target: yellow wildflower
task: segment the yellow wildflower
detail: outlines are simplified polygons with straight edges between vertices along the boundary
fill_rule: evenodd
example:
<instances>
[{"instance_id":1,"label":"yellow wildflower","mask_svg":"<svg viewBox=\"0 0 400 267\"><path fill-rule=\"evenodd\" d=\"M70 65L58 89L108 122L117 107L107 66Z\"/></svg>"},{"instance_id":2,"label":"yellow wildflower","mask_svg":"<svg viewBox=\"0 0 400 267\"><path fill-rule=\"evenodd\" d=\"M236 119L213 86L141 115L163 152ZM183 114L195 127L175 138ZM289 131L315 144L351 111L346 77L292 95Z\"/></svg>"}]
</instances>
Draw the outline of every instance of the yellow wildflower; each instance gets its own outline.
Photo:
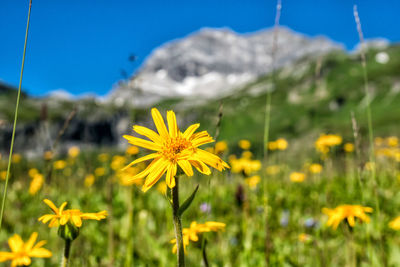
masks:
<instances>
[{"instance_id":1,"label":"yellow wildflower","mask_svg":"<svg viewBox=\"0 0 400 267\"><path fill-rule=\"evenodd\" d=\"M243 140L240 140L238 144L241 149L246 150L250 149L251 145L250 141L245 139L241 139Z\"/></svg>"},{"instance_id":2,"label":"yellow wildflower","mask_svg":"<svg viewBox=\"0 0 400 267\"><path fill-rule=\"evenodd\" d=\"M280 171L280 166L276 165L270 165L272 166L267 166L266 169L266 173L269 175L275 175L279 173Z\"/></svg>"},{"instance_id":3,"label":"yellow wildflower","mask_svg":"<svg viewBox=\"0 0 400 267\"><path fill-rule=\"evenodd\" d=\"M304 181L306 177L304 173L298 172L292 172L290 175L290 179L292 182L296 182L299 183Z\"/></svg>"},{"instance_id":4,"label":"yellow wildflower","mask_svg":"<svg viewBox=\"0 0 400 267\"><path fill-rule=\"evenodd\" d=\"M305 233L301 233L300 235L299 233L298 240L303 243L307 243L311 241L312 239L313 238L309 235Z\"/></svg>"},{"instance_id":5,"label":"yellow wildflower","mask_svg":"<svg viewBox=\"0 0 400 267\"><path fill-rule=\"evenodd\" d=\"M272 151L277 150L278 147L276 142L275 141L272 141L268 142L268 149Z\"/></svg>"},{"instance_id":6,"label":"yellow wildflower","mask_svg":"<svg viewBox=\"0 0 400 267\"><path fill-rule=\"evenodd\" d=\"M95 180L95 176L93 174L89 174L85 176L85 178L84 183L85 187L90 187L94 184Z\"/></svg>"},{"instance_id":7,"label":"yellow wildflower","mask_svg":"<svg viewBox=\"0 0 400 267\"><path fill-rule=\"evenodd\" d=\"M99 176L104 176L106 171L105 168L101 167L97 167L99 168L96 168L94 172L96 176L101 177Z\"/></svg>"},{"instance_id":8,"label":"yellow wildflower","mask_svg":"<svg viewBox=\"0 0 400 267\"><path fill-rule=\"evenodd\" d=\"M136 146L129 146L126 150L126 154L133 155L135 155L139 153L139 148Z\"/></svg>"},{"instance_id":9,"label":"yellow wildflower","mask_svg":"<svg viewBox=\"0 0 400 267\"><path fill-rule=\"evenodd\" d=\"M41 188L44 182L44 178L42 174L37 173L37 174L34 175L30 184L29 190L29 194L31 195L35 195Z\"/></svg>"},{"instance_id":10,"label":"yellow wildflower","mask_svg":"<svg viewBox=\"0 0 400 267\"><path fill-rule=\"evenodd\" d=\"M370 219L365 213L370 213L374 210L372 208L359 205L341 205L333 209L323 208L322 212L328 215L329 217L327 224L327 226L331 226L335 231L342 220L347 219L348 224L353 228L355 224L355 218L359 218L361 222L369 223Z\"/></svg>"},{"instance_id":11,"label":"yellow wildflower","mask_svg":"<svg viewBox=\"0 0 400 267\"><path fill-rule=\"evenodd\" d=\"M345 142L344 147L345 152L350 153L354 152L354 144L350 143L346 143Z\"/></svg>"},{"instance_id":12,"label":"yellow wildflower","mask_svg":"<svg viewBox=\"0 0 400 267\"><path fill-rule=\"evenodd\" d=\"M106 162L108 161L110 157L109 154L105 153L102 153L98 155L98 160L101 162Z\"/></svg>"},{"instance_id":13,"label":"yellow wildflower","mask_svg":"<svg viewBox=\"0 0 400 267\"><path fill-rule=\"evenodd\" d=\"M287 149L288 145L288 144L287 140L283 138L280 138L275 141L276 143L276 145L278 150L282 150L282 151Z\"/></svg>"},{"instance_id":14,"label":"yellow wildflower","mask_svg":"<svg viewBox=\"0 0 400 267\"><path fill-rule=\"evenodd\" d=\"M32 178L37 174L40 172L35 168L31 168L30 170L29 168L28 175Z\"/></svg>"},{"instance_id":15,"label":"yellow wildflower","mask_svg":"<svg viewBox=\"0 0 400 267\"><path fill-rule=\"evenodd\" d=\"M384 142L384 139L381 137L376 137L374 140L375 147L376 146L382 146Z\"/></svg>"},{"instance_id":16,"label":"yellow wildflower","mask_svg":"<svg viewBox=\"0 0 400 267\"><path fill-rule=\"evenodd\" d=\"M400 230L400 216L399 216L395 218L389 222L389 227L392 229L397 231Z\"/></svg>"},{"instance_id":17,"label":"yellow wildflower","mask_svg":"<svg viewBox=\"0 0 400 267\"><path fill-rule=\"evenodd\" d=\"M198 234L212 231L216 232L220 230L224 230L226 225L226 224L219 222L210 221L205 223L206 224L199 224L198 225L196 221L192 222L189 228L183 228L182 230L184 250L186 253L186 246L190 244L189 243L190 241L197 242L199 239ZM170 241L171 244L175 244L172 250L173 253L176 253L177 249L176 243L176 239L174 239Z\"/></svg>"},{"instance_id":18,"label":"yellow wildflower","mask_svg":"<svg viewBox=\"0 0 400 267\"><path fill-rule=\"evenodd\" d=\"M232 157L230 161L230 163L232 167L232 172L234 173L238 173L242 172L243 174L247 176L252 174L252 173L257 171L261 169L261 162L258 160L253 160L249 158L245 157L238 159Z\"/></svg>"},{"instance_id":19,"label":"yellow wildflower","mask_svg":"<svg viewBox=\"0 0 400 267\"><path fill-rule=\"evenodd\" d=\"M250 151L246 150L247 151L243 151L242 154L242 158L251 159L253 155L254 154Z\"/></svg>"},{"instance_id":20,"label":"yellow wildflower","mask_svg":"<svg viewBox=\"0 0 400 267\"><path fill-rule=\"evenodd\" d=\"M328 153L330 151L330 147L336 146L341 144L342 142L342 137L338 135L328 134L330 135L321 134L317 141L315 142L315 146L318 151L324 154Z\"/></svg>"},{"instance_id":21,"label":"yellow wildflower","mask_svg":"<svg viewBox=\"0 0 400 267\"><path fill-rule=\"evenodd\" d=\"M167 191L167 186L165 182L166 181L161 181L161 182L157 184L157 192L158 190L161 194L165 195Z\"/></svg>"},{"instance_id":22,"label":"yellow wildflower","mask_svg":"<svg viewBox=\"0 0 400 267\"><path fill-rule=\"evenodd\" d=\"M6 179L7 171L0 171L0 177L3 181L4 180Z\"/></svg>"},{"instance_id":23,"label":"yellow wildflower","mask_svg":"<svg viewBox=\"0 0 400 267\"><path fill-rule=\"evenodd\" d=\"M59 161L55 161L53 164L54 169L59 170L61 170L65 168L67 164L66 161L62 160L57 160Z\"/></svg>"},{"instance_id":24,"label":"yellow wildflower","mask_svg":"<svg viewBox=\"0 0 400 267\"><path fill-rule=\"evenodd\" d=\"M43 157L46 161L50 161L53 157L53 152L51 151L45 151L43 155Z\"/></svg>"},{"instance_id":25,"label":"yellow wildflower","mask_svg":"<svg viewBox=\"0 0 400 267\"><path fill-rule=\"evenodd\" d=\"M35 245L38 236L37 232L33 232L26 244L18 234L14 234L11 238L8 239L8 243L11 250L11 252L0 252L0 262L11 261L11 267L20 266L27 266L31 264L31 258L48 258L52 256L51 252L43 247L46 243L46 241L40 241Z\"/></svg>"},{"instance_id":26,"label":"yellow wildflower","mask_svg":"<svg viewBox=\"0 0 400 267\"><path fill-rule=\"evenodd\" d=\"M112 158L111 167L114 171L120 170L125 164L126 162L126 158L123 156L122 156L117 155Z\"/></svg>"},{"instance_id":27,"label":"yellow wildflower","mask_svg":"<svg viewBox=\"0 0 400 267\"><path fill-rule=\"evenodd\" d=\"M79 147L76 146L72 146L70 149L69 147L68 154L71 158L74 158L78 157L79 153L80 155L80 151Z\"/></svg>"},{"instance_id":28,"label":"yellow wildflower","mask_svg":"<svg viewBox=\"0 0 400 267\"><path fill-rule=\"evenodd\" d=\"M141 168L137 166L136 166L117 172L117 177L119 181L120 184L124 186L129 186L133 184L137 184L138 185L142 184L142 180L132 180L132 176L133 177L140 172Z\"/></svg>"},{"instance_id":29,"label":"yellow wildflower","mask_svg":"<svg viewBox=\"0 0 400 267\"><path fill-rule=\"evenodd\" d=\"M166 173L166 182L168 187L173 188L175 185L175 177L178 166L182 169L187 176L193 176L192 165L200 172L207 175L211 175L211 171L207 165L221 171L230 166L215 155L199 148L200 146L214 141L210 135L205 131L193 133L199 128L200 124L195 124L188 127L186 131L182 133L178 127L174 111L167 111L168 130L160 113L155 107L151 111L153 119L157 129L157 133L145 127L136 125L132 128L135 132L146 137L151 140L143 139L128 135L123 136L130 143L137 146L152 150L156 152L140 158L130 163L126 168L141 162L153 159L146 169L132 178L132 180L142 179L146 178L142 189L145 193L149 189Z\"/></svg>"},{"instance_id":30,"label":"yellow wildflower","mask_svg":"<svg viewBox=\"0 0 400 267\"><path fill-rule=\"evenodd\" d=\"M16 153L12 155L12 162L15 163L19 163L21 161L22 157L20 154Z\"/></svg>"},{"instance_id":31,"label":"yellow wildflower","mask_svg":"<svg viewBox=\"0 0 400 267\"><path fill-rule=\"evenodd\" d=\"M260 176L258 175L256 175L245 179L246 184L252 189L254 190L257 186L258 184L261 180Z\"/></svg>"},{"instance_id":32,"label":"yellow wildflower","mask_svg":"<svg viewBox=\"0 0 400 267\"><path fill-rule=\"evenodd\" d=\"M214 153L218 155L220 155L225 152L228 148L227 142L225 141L218 141L220 142L216 142L214 149Z\"/></svg>"},{"instance_id":33,"label":"yellow wildflower","mask_svg":"<svg viewBox=\"0 0 400 267\"><path fill-rule=\"evenodd\" d=\"M386 138L386 142L389 147L397 147L399 143L398 138L395 136L391 136Z\"/></svg>"},{"instance_id":34,"label":"yellow wildflower","mask_svg":"<svg viewBox=\"0 0 400 267\"><path fill-rule=\"evenodd\" d=\"M44 199L44 202L50 207L54 214L48 214L41 216L38 220L43 222L45 224L50 221L49 227L56 227L60 225L64 225L69 222L77 227L82 227L82 219L85 220L91 219L92 220L98 220L105 219L107 215L107 211L103 211L95 213L84 213L77 209L64 210L68 202L63 202L59 209L56 207L53 202L47 199Z\"/></svg>"},{"instance_id":35,"label":"yellow wildflower","mask_svg":"<svg viewBox=\"0 0 400 267\"><path fill-rule=\"evenodd\" d=\"M309 166L309 170L311 173L316 174L321 173L322 169L323 169L322 165L317 163L314 163Z\"/></svg>"}]
</instances>

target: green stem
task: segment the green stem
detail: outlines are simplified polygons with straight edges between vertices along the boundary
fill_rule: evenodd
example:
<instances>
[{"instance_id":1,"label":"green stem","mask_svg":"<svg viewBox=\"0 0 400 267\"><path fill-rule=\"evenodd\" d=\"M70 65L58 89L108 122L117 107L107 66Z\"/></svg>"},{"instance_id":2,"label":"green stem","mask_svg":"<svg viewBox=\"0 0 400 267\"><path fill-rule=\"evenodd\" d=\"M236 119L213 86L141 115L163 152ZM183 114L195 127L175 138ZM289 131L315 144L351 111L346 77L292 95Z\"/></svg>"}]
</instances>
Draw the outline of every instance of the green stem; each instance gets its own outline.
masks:
<instances>
[{"instance_id":1,"label":"green stem","mask_svg":"<svg viewBox=\"0 0 400 267\"><path fill-rule=\"evenodd\" d=\"M172 188L172 198L173 216L175 235L176 239L177 251L177 255L178 267L184 267L185 265L184 250L182 232L182 228L181 219L179 213L179 178L175 177L176 184L174 188Z\"/></svg>"},{"instance_id":2,"label":"green stem","mask_svg":"<svg viewBox=\"0 0 400 267\"><path fill-rule=\"evenodd\" d=\"M128 228L128 233L127 244L125 262L125 267L127 267L134 266L133 261L133 253L134 255L133 246L133 204L134 186L130 186L129 189L127 197L128 201L127 206L128 204L128 215L129 219Z\"/></svg>"},{"instance_id":3,"label":"green stem","mask_svg":"<svg viewBox=\"0 0 400 267\"><path fill-rule=\"evenodd\" d=\"M72 241L68 239L65 239L65 244L63 256L61 264L61 267L67 267L69 263L70 252Z\"/></svg>"},{"instance_id":4,"label":"green stem","mask_svg":"<svg viewBox=\"0 0 400 267\"><path fill-rule=\"evenodd\" d=\"M204 239L204 246L202 248L202 253L204 265L205 267L209 267L209 265L207 255L206 249L207 241L204 237L203 241Z\"/></svg>"},{"instance_id":5,"label":"green stem","mask_svg":"<svg viewBox=\"0 0 400 267\"><path fill-rule=\"evenodd\" d=\"M20 76L18 91L17 96L17 100L15 110L15 114L14 118L13 129L10 148L8 164L7 168L6 179L3 194L0 215L0 230L1 230L5 205L7 194L7 190L8 184L12 158L14 143L16 129L16 125L18 116L18 112L20 99L22 82L24 67L25 59L27 44L29 28L31 9L32 4L32 0L30 0L27 21L24 46L22 62Z\"/></svg>"}]
</instances>

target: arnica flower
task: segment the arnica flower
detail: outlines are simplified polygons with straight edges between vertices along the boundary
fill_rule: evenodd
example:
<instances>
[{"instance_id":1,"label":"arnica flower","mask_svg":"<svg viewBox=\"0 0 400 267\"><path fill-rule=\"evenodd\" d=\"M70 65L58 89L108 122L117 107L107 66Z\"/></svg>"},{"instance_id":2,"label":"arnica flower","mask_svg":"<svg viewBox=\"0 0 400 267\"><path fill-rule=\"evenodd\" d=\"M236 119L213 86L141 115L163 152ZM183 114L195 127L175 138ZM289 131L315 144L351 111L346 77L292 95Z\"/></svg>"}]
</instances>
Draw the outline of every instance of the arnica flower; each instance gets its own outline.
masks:
<instances>
[{"instance_id":1,"label":"arnica flower","mask_svg":"<svg viewBox=\"0 0 400 267\"><path fill-rule=\"evenodd\" d=\"M95 180L95 176L93 174L89 174L85 176L84 183L85 187L90 187L94 184Z\"/></svg>"},{"instance_id":2,"label":"arnica flower","mask_svg":"<svg viewBox=\"0 0 400 267\"><path fill-rule=\"evenodd\" d=\"M131 178L140 172L143 168L140 168L139 166L135 166L121 171L118 171L116 175L120 184L124 186L130 186L134 184L138 185L142 185L143 180L132 180Z\"/></svg>"},{"instance_id":3,"label":"arnica flower","mask_svg":"<svg viewBox=\"0 0 400 267\"><path fill-rule=\"evenodd\" d=\"M267 166L265 170L268 175L275 175L279 173L280 171L280 166L278 165L269 165L271 166Z\"/></svg>"},{"instance_id":4,"label":"arnica flower","mask_svg":"<svg viewBox=\"0 0 400 267\"><path fill-rule=\"evenodd\" d=\"M117 155L112 158L111 167L114 171L118 171L119 170L125 165L126 161L126 157L118 155Z\"/></svg>"},{"instance_id":5,"label":"arnica flower","mask_svg":"<svg viewBox=\"0 0 400 267\"><path fill-rule=\"evenodd\" d=\"M379 146L378 147L383 145L384 143L384 139L381 137L376 137L374 140L374 142L375 146Z\"/></svg>"},{"instance_id":6,"label":"arnica flower","mask_svg":"<svg viewBox=\"0 0 400 267\"><path fill-rule=\"evenodd\" d=\"M249 189L253 189L254 190L257 186L261 180L260 176L258 175L256 175L245 179L246 184L251 188Z\"/></svg>"},{"instance_id":7,"label":"arnica flower","mask_svg":"<svg viewBox=\"0 0 400 267\"><path fill-rule=\"evenodd\" d=\"M374 210L372 208L359 205L341 205L333 209L323 208L322 212L330 216L326 225L332 227L335 231L342 220L347 219L348 225L353 228L355 224L355 218L359 218L361 222L369 223L370 219L365 213L370 213Z\"/></svg>"},{"instance_id":8,"label":"arnica flower","mask_svg":"<svg viewBox=\"0 0 400 267\"><path fill-rule=\"evenodd\" d=\"M33 176L35 177L33 177L29 187L29 194L31 195L35 195L41 188L44 182L44 178L42 174L38 173Z\"/></svg>"},{"instance_id":9,"label":"arnica flower","mask_svg":"<svg viewBox=\"0 0 400 267\"><path fill-rule=\"evenodd\" d=\"M389 136L391 137L387 137L385 141L386 141L386 144L390 147L397 147L399 143L398 138L395 136Z\"/></svg>"},{"instance_id":10,"label":"arnica flower","mask_svg":"<svg viewBox=\"0 0 400 267\"><path fill-rule=\"evenodd\" d=\"M104 162L103 163L108 161L110 157L110 155L106 153L102 153L97 156L99 157L97 157L100 162Z\"/></svg>"},{"instance_id":11,"label":"arnica flower","mask_svg":"<svg viewBox=\"0 0 400 267\"><path fill-rule=\"evenodd\" d=\"M318 174L321 173L322 169L323 169L322 165L317 163L314 163L309 166L309 171L314 174Z\"/></svg>"},{"instance_id":12,"label":"arnica flower","mask_svg":"<svg viewBox=\"0 0 400 267\"><path fill-rule=\"evenodd\" d=\"M47 199L44 199L44 202L50 207L54 214L47 214L42 216L38 220L43 222L45 224L50 221L49 227L56 227L60 225L64 225L69 222L79 228L82 226L82 220L100 220L105 219L107 215L107 211L103 211L96 213L84 213L77 209L64 210L68 202L63 202L59 209L55 206L53 202Z\"/></svg>"},{"instance_id":13,"label":"arnica flower","mask_svg":"<svg viewBox=\"0 0 400 267\"><path fill-rule=\"evenodd\" d=\"M350 143L345 143L344 146L344 151L348 153L350 153L354 152L354 144Z\"/></svg>"},{"instance_id":14,"label":"arnica flower","mask_svg":"<svg viewBox=\"0 0 400 267\"><path fill-rule=\"evenodd\" d=\"M105 168L101 167L97 167L99 168L96 168L94 172L97 177L104 176L106 171Z\"/></svg>"},{"instance_id":15,"label":"arnica flower","mask_svg":"<svg viewBox=\"0 0 400 267\"><path fill-rule=\"evenodd\" d=\"M293 182L299 183L304 181L306 177L304 173L298 172L292 172L290 175L290 180Z\"/></svg>"},{"instance_id":16,"label":"arnica flower","mask_svg":"<svg viewBox=\"0 0 400 267\"><path fill-rule=\"evenodd\" d=\"M268 142L268 149L273 151L274 150L282 150L280 151L286 150L288 146L288 142L284 138L280 138L275 141Z\"/></svg>"},{"instance_id":17,"label":"arnica flower","mask_svg":"<svg viewBox=\"0 0 400 267\"><path fill-rule=\"evenodd\" d=\"M139 148L136 146L129 146L126 150L126 154L131 155L137 155L139 152Z\"/></svg>"},{"instance_id":18,"label":"arnica flower","mask_svg":"<svg viewBox=\"0 0 400 267\"><path fill-rule=\"evenodd\" d=\"M400 216L397 217L393 219L393 220L389 222L389 227L392 229L397 231L400 230Z\"/></svg>"},{"instance_id":19,"label":"arnica flower","mask_svg":"<svg viewBox=\"0 0 400 267\"><path fill-rule=\"evenodd\" d=\"M228 148L228 145L226 141L218 141L220 142L216 142L214 149L214 153L218 155L220 155L225 152Z\"/></svg>"},{"instance_id":20,"label":"arnica flower","mask_svg":"<svg viewBox=\"0 0 400 267\"><path fill-rule=\"evenodd\" d=\"M195 221L191 223L190 228L183 228L182 232L183 238L184 251L186 252L186 246L190 244L189 243L190 241L197 242L199 239L198 234L202 234L201 233L214 231L215 232L222 230L222 232L225 228L226 224L224 223L212 221L207 222L203 224L198 224ZM174 239L170 241L171 244L175 244L172 250L173 253L176 253L177 249L176 243L176 239Z\"/></svg>"},{"instance_id":21,"label":"arnica flower","mask_svg":"<svg viewBox=\"0 0 400 267\"><path fill-rule=\"evenodd\" d=\"M69 157L74 158L78 157L80 153L80 151L79 147L75 146L73 146L69 148L68 153Z\"/></svg>"},{"instance_id":22,"label":"arnica flower","mask_svg":"<svg viewBox=\"0 0 400 267\"><path fill-rule=\"evenodd\" d=\"M241 149L246 150L250 149L251 145L250 141L246 140L247 139L243 139L239 141L238 144Z\"/></svg>"},{"instance_id":23,"label":"arnica flower","mask_svg":"<svg viewBox=\"0 0 400 267\"><path fill-rule=\"evenodd\" d=\"M232 167L232 172L235 173L241 173L241 172L246 176L248 176L257 171L261 169L261 162L258 160L252 160L249 156L245 155L243 157L238 159L235 157L230 157L230 163Z\"/></svg>"},{"instance_id":24,"label":"arnica flower","mask_svg":"<svg viewBox=\"0 0 400 267\"><path fill-rule=\"evenodd\" d=\"M55 161L53 165L54 169L59 170L61 170L65 168L67 164L66 161L62 160L57 160L59 161Z\"/></svg>"},{"instance_id":25,"label":"arnica flower","mask_svg":"<svg viewBox=\"0 0 400 267\"><path fill-rule=\"evenodd\" d=\"M324 154L327 154L330 150L330 148L341 144L342 142L342 137L338 135L328 134L330 135L321 134L317 141L315 142L315 146L318 151Z\"/></svg>"},{"instance_id":26,"label":"arnica flower","mask_svg":"<svg viewBox=\"0 0 400 267\"><path fill-rule=\"evenodd\" d=\"M4 180L6 179L7 171L0 171L0 177L3 181Z\"/></svg>"},{"instance_id":27,"label":"arnica flower","mask_svg":"<svg viewBox=\"0 0 400 267\"><path fill-rule=\"evenodd\" d=\"M38 235L35 231L31 235L28 241L25 244L20 236L16 234L8 239L8 243L11 250L11 252L0 252L0 262L11 261L11 267L18 266L27 266L31 264L31 258L48 258L52 256L51 252L43 247L46 243L46 241L40 241L35 245Z\"/></svg>"},{"instance_id":28,"label":"arnica flower","mask_svg":"<svg viewBox=\"0 0 400 267\"><path fill-rule=\"evenodd\" d=\"M19 163L21 161L22 157L20 154L16 153L17 154L13 154L12 157L12 162L15 163Z\"/></svg>"},{"instance_id":29,"label":"arnica flower","mask_svg":"<svg viewBox=\"0 0 400 267\"><path fill-rule=\"evenodd\" d=\"M43 157L46 161L50 161L53 157L53 152L51 151L45 151L43 155Z\"/></svg>"},{"instance_id":30,"label":"arnica flower","mask_svg":"<svg viewBox=\"0 0 400 267\"><path fill-rule=\"evenodd\" d=\"M154 107L151 112L158 134L152 130L142 126L134 125L133 130L137 133L146 137L151 140L143 139L128 135L122 136L128 140L130 144L145 148L156 152L137 159L129 164L125 169L135 164L153 159L146 169L133 177L132 180L142 179L146 178L142 189L145 193L149 189L166 173L166 183L169 188L175 187L175 176L179 166L187 176L193 176L192 165L200 172L207 175L211 175L211 171L207 165L221 171L230 166L215 155L197 147L209 143L214 142L211 136L205 131L194 133L199 128L200 124L194 124L190 126L182 133L178 128L175 114L172 110L167 112L168 131L160 112Z\"/></svg>"},{"instance_id":31,"label":"arnica flower","mask_svg":"<svg viewBox=\"0 0 400 267\"><path fill-rule=\"evenodd\" d=\"M29 168L28 175L32 178L34 178L35 175L39 173L39 171L35 168L31 168L30 170Z\"/></svg>"}]
</instances>

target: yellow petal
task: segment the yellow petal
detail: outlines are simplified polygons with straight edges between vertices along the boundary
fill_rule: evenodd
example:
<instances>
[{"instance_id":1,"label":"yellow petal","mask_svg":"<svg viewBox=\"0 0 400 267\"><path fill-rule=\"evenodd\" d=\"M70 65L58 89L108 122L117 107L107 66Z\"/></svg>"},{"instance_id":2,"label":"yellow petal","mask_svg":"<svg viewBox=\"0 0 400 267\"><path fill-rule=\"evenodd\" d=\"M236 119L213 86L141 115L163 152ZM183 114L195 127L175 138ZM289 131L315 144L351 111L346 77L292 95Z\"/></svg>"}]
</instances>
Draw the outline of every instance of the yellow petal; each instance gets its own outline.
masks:
<instances>
[{"instance_id":1,"label":"yellow petal","mask_svg":"<svg viewBox=\"0 0 400 267\"><path fill-rule=\"evenodd\" d=\"M10 248L12 252L17 252L21 251L23 246L24 246L24 243L20 236L16 234L15 234L10 238L8 239L8 243Z\"/></svg>"},{"instance_id":2,"label":"yellow petal","mask_svg":"<svg viewBox=\"0 0 400 267\"><path fill-rule=\"evenodd\" d=\"M149 176L146 178L145 183L142 188L142 191L145 192L155 184L161 177L166 171L167 167L170 163L169 161L164 160L160 160L152 166L154 171L149 171Z\"/></svg>"},{"instance_id":3,"label":"yellow petal","mask_svg":"<svg viewBox=\"0 0 400 267\"><path fill-rule=\"evenodd\" d=\"M25 244L25 250L27 251L31 250L33 246L37 239L38 235L38 233L37 232L33 232L30 237L28 241Z\"/></svg>"},{"instance_id":4,"label":"yellow petal","mask_svg":"<svg viewBox=\"0 0 400 267\"><path fill-rule=\"evenodd\" d=\"M156 127L158 132L163 139L165 139L169 138L168 132L166 126L162 117L160 113L156 108L152 108L151 113Z\"/></svg>"},{"instance_id":5,"label":"yellow petal","mask_svg":"<svg viewBox=\"0 0 400 267\"><path fill-rule=\"evenodd\" d=\"M52 252L44 248L36 248L29 252L29 256L31 257L42 258L48 258L52 256Z\"/></svg>"},{"instance_id":6,"label":"yellow petal","mask_svg":"<svg viewBox=\"0 0 400 267\"><path fill-rule=\"evenodd\" d=\"M175 164L170 164L168 167L166 177L166 184L167 184L169 188L171 188L175 187L175 177L177 170L177 165Z\"/></svg>"},{"instance_id":7,"label":"yellow petal","mask_svg":"<svg viewBox=\"0 0 400 267\"><path fill-rule=\"evenodd\" d=\"M198 171L206 175L210 175L211 174L211 170L209 169L207 165L205 165L202 161L194 160L189 160L189 163L195 167Z\"/></svg>"},{"instance_id":8,"label":"yellow petal","mask_svg":"<svg viewBox=\"0 0 400 267\"><path fill-rule=\"evenodd\" d=\"M193 176L193 170L191 164L190 165L189 161L185 160L180 160L177 162L179 166L180 166L187 176Z\"/></svg>"},{"instance_id":9,"label":"yellow petal","mask_svg":"<svg viewBox=\"0 0 400 267\"><path fill-rule=\"evenodd\" d=\"M162 144L163 142L161 137L157 133L150 129L142 126L135 125L134 127L133 125L133 130L139 134L147 137L151 140L156 143Z\"/></svg>"},{"instance_id":10,"label":"yellow petal","mask_svg":"<svg viewBox=\"0 0 400 267\"><path fill-rule=\"evenodd\" d=\"M58 214L58 209L51 200L47 199L42 200L52 209L54 213Z\"/></svg>"},{"instance_id":11,"label":"yellow petal","mask_svg":"<svg viewBox=\"0 0 400 267\"><path fill-rule=\"evenodd\" d=\"M168 124L169 134L171 137L177 137L178 135L178 130L176 118L175 113L172 111L167 111L167 120Z\"/></svg>"},{"instance_id":12,"label":"yellow petal","mask_svg":"<svg viewBox=\"0 0 400 267\"><path fill-rule=\"evenodd\" d=\"M184 133L183 132L183 137L187 139L191 139L190 138L193 134L200 126L199 122L198 124L194 124L188 127Z\"/></svg>"},{"instance_id":13,"label":"yellow petal","mask_svg":"<svg viewBox=\"0 0 400 267\"><path fill-rule=\"evenodd\" d=\"M158 151L161 149L161 145L150 141L139 138L132 136L128 135L124 135L123 138L125 138L131 144L141 147L151 150Z\"/></svg>"},{"instance_id":14,"label":"yellow petal","mask_svg":"<svg viewBox=\"0 0 400 267\"><path fill-rule=\"evenodd\" d=\"M138 163L152 159L157 157L158 156L160 155L156 153L152 153L150 154L149 154L143 157L137 159L133 161L122 169L121 171L123 171L134 165Z\"/></svg>"}]
</instances>

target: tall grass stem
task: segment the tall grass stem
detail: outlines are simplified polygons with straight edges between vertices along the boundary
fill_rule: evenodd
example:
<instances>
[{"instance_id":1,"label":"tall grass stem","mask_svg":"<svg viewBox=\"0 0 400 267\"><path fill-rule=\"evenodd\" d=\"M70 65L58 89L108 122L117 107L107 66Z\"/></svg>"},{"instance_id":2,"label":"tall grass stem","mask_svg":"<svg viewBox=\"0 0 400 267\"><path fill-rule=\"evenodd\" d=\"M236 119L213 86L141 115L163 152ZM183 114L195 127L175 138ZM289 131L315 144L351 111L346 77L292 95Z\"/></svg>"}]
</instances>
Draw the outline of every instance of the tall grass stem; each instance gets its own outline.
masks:
<instances>
[{"instance_id":1,"label":"tall grass stem","mask_svg":"<svg viewBox=\"0 0 400 267\"><path fill-rule=\"evenodd\" d=\"M177 249L177 255L178 267L184 267L185 265L184 247L183 243L182 228L181 219L179 213L179 178L175 176L176 183L175 187L172 188L172 199L173 217L175 234Z\"/></svg>"},{"instance_id":2,"label":"tall grass stem","mask_svg":"<svg viewBox=\"0 0 400 267\"><path fill-rule=\"evenodd\" d=\"M28 13L27 22L24 45L22 61L21 67L19 84L16 103L14 120L13 127L11 142L9 156L7 169L5 183L4 187L1 207L0 216L0 232L2 226L4 210L5 210L5 204L7 195L7 191L9 178L11 166L11 163L14 145L15 136L19 105L20 100L21 90L23 75L25 59L26 54L28 37L30 20L31 10L32 4L32 0L30 0L29 5Z\"/></svg>"}]
</instances>

